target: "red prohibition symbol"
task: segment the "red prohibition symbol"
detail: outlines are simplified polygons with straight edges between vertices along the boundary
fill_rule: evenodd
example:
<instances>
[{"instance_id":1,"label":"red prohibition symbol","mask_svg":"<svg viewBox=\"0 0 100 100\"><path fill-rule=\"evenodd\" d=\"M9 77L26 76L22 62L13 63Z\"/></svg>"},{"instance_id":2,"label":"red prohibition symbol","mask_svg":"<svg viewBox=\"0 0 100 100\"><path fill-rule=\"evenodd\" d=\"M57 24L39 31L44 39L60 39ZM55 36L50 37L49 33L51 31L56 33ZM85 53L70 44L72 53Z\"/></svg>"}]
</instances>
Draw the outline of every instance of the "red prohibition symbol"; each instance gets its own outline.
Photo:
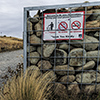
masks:
<instances>
[{"instance_id":1,"label":"red prohibition symbol","mask_svg":"<svg viewBox=\"0 0 100 100\"><path fill-rule=\"evenodd\" d=\"M68 28L68 24L64 21L63 21L59 23L58 28L60 30L66 30Z\"/></svg>"},{"instance_id":2,"label":"red prohibition symbol","mask_svg":"<svg viewBox=\"0 0 100 100\"><path fill-rule=\"evenodd\" d=\"M81 25L81 23L79 21L75 21L71 24L71 28L75 30L76 30L80 29Z\"/></svg>"}]
</instances>

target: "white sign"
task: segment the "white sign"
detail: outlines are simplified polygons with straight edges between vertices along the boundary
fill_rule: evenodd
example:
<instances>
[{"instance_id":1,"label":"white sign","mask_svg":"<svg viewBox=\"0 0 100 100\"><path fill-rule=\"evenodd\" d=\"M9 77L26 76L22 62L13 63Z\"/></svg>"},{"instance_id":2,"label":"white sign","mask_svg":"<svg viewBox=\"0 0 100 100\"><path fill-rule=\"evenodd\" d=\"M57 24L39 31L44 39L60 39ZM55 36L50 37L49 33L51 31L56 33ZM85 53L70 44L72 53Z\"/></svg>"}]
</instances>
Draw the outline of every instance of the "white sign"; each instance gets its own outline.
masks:
<instances>
[{"instance_id":1,"label":"white sign","mask_svg":"<svg viewBox=\"0 0 100 100\"><path fill-rule=\"evenodd\" d=\"M84 32L83 27L84 29L84 18L85 18L84 16L85 12L83 11L78 11L76 12L71 12L71 14L67 12L65 13L56 13L58 14L52 13L45 13L44 16L44 24L43 31L44 29L43 35L44 33L43 38L43 40L56 40L54 39L59 40L69 40L69 38L72 40L79 40L83 39Z\"/></svg>"}]
</instances>

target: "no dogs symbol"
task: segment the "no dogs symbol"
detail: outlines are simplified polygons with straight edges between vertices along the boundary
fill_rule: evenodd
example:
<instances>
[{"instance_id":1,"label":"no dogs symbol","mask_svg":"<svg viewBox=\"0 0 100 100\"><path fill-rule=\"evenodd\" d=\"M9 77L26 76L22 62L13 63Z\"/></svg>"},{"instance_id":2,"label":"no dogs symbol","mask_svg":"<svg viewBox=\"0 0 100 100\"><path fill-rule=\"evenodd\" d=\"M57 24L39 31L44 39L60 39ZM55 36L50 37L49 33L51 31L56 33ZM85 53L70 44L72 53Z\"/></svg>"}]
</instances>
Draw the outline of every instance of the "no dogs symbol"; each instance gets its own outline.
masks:
<instances>
[{"instance_id":1,"label":"no dogs symbol","mask_svg":"<svg viewBox=\"0 0 100 100\"><path fill-rule=\"evenodd\" d=\"M80 29L81 25L82 24L78 21L74 21L71 25L71 28L76 30L79 29Z\"/></svg>"},{"instance_id":2,"label":"no dogs symbol","mask_svg":"<svg viewBox=\"0 0 100 100\"><path fill-rule=\"evenodd\" d=\"M68 28L68 24L64 21L63 21L59 23L58 28L60 30L66 30Z\"/></svg>"}]
</instances>

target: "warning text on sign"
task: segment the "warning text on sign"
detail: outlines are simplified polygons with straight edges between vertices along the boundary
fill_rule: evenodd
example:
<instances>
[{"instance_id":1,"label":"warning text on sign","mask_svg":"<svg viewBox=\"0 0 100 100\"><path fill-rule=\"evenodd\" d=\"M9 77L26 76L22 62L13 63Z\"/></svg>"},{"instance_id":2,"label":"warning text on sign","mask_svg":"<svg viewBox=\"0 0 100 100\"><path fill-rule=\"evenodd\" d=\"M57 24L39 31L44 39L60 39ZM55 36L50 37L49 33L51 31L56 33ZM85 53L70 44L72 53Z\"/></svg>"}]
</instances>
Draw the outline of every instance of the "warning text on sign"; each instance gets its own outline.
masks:
<instances>
[{"instance_id":1,"label":"warning text on sign","mask_svg":"<svg viewBox=\"0 0 100 100\"><path fill-rule=\"evenodd\" d=\"M69 12L65 13L56 13L58 14L52 13L48 13L46 14L45 12L44 17L44 22L43 31L44 29L43 35L44 33L43 38L43 40L69 40L67 39L75 40L79 40L83 39L84 32L83 27L84 29L84 11L78 11L80 12L76 12L68 13Z\"/></svg>"}]
</instances>

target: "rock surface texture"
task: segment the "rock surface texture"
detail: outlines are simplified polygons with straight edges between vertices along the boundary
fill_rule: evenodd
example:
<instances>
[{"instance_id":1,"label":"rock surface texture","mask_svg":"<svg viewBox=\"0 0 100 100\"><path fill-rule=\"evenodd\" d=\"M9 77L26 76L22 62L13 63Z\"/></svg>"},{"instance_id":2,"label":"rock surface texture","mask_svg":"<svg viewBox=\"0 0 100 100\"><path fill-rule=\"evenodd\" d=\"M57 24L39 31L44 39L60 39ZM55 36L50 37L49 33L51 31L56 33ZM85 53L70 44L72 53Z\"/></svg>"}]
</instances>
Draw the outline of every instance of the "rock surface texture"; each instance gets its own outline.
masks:
<instances>
[{"instance_id":1,"label":"rock surface texture","mask_svg":"<svg viewBox=\"0 0 100 100\"><path fill-rule=\"evenodd\" d=\"M80 57L84 57L82 56L86 57L86 51L85 50L81 48L76 48L78 49L72 49L69 54L69 57L71 57L70 60L69 65L72 66L81 66L85 64L86 63L86 59L84 58L85 59L81 58L77 58ZM73 57L75 58L72 58Z\"/></svg>"}]
</instances>

